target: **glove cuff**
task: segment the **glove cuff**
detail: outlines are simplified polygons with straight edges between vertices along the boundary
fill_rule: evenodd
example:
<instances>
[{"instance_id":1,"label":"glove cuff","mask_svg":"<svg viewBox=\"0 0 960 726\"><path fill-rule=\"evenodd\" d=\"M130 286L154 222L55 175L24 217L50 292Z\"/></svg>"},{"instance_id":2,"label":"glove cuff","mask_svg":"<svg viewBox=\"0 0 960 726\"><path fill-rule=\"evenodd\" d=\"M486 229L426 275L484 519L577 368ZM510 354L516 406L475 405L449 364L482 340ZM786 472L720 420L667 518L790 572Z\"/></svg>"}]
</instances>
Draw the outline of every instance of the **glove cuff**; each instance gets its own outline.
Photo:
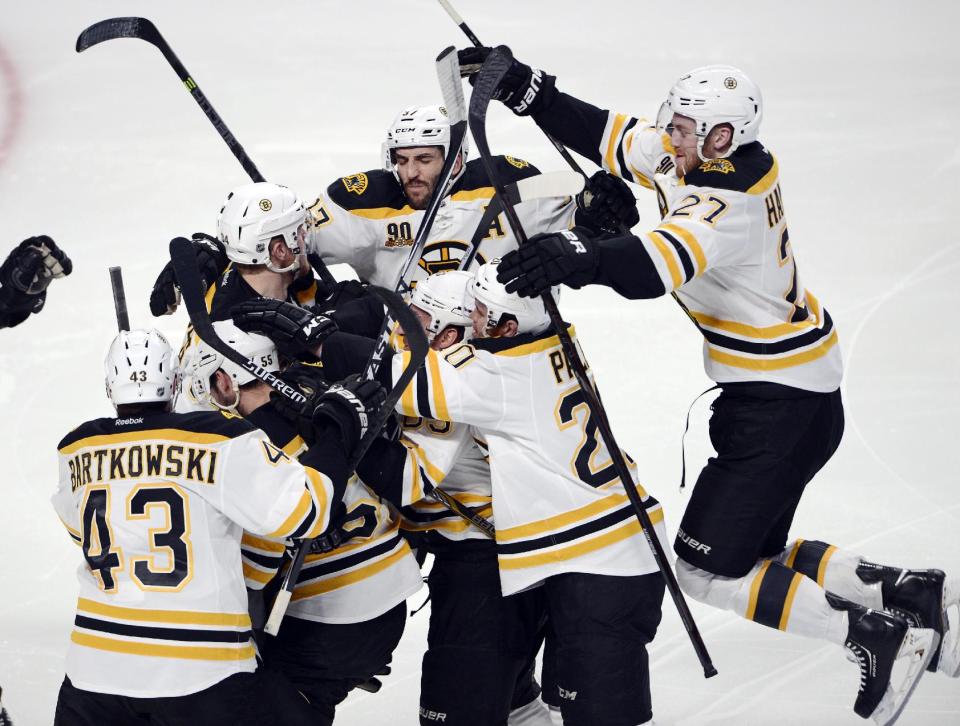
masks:
<instances>
[{"instance_id":1,"label":"glove cuff","mask_svg":"<svg viewBox=\"0 0 960 726\"><path fill-rule=\"evenodd\" d=\"M509 106L515 115L522 116L541 114L548 110L555 98L557 93L555 85L556 77L546 73L539 69L531 68L532 73L528 85L522 92L518 92L515 99L510 99Z\"/></svg>"}]
</instances>

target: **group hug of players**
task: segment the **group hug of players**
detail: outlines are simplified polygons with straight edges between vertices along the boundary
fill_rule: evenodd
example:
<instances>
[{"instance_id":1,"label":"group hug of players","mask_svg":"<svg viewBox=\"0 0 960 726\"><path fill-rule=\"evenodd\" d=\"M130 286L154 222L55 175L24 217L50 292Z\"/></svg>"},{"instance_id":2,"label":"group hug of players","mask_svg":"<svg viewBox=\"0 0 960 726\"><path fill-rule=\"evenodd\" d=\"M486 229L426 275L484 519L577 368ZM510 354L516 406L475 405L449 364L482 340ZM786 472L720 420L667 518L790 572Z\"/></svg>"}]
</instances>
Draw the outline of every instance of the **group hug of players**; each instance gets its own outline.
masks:
<instances>
[{"instance_id":1,"label":"group hug of players","mask_svg":"<svg viewBox=\"0 0 960 726\"><path fill-rule=\"evenodd\" d=\"M957 586L941 571L884 566L822 541L787 538L804 487L837 449L843 430L838 336L826 307L800 282L788 236L776 161L757 139L763 104L759 90L742 71L724 65L696 69L676 81L655 123L599 108L556 89L555 78L516 60L499 87L497 98L603 168L578 197L527 201L516 208L532 239L521 247L501 217L493 221L471 265L457 269L494 190L481 165L464 147L421 257L409 305L431 341L426 360L396 405L396 415L352 473L346 462L410 358L400 329L375 382L361 377L385 313L365 285L394 286L450 147L450 123L439 105L401 111L388 131L384 168L338 178L309 207L289 188L265 182L232 190L219 213L216 234L193 236L215 330L225 342L302 393L306 403L294 404L189 332L179 356L156 330L118 334L105 359L107 392L118 416L84 422L59 442L60 480L53 506L86 560L55 723L331 724L337 706L354 687L376 690L404 629L407 599L422 587L420 563L429 552L430 623L420 688L420 724L631 726L653 722L647 651L660 622L665 583L539 295L558 286L608 285L630 299L673 295L704 336L706 373L721 387L709 428L716 453L701 472L674 542L676 576L686 595L773 628L833 642L846 649L862 673L854 711L882 725L895 722L925 670L960 675L960 642L947 614L958 600ZM46 237L21 244L0 270L0 295L14 325L39 307L28 295L69 270L69 259ZM294 542L334 532L339 546L310 548L278 634L261 630ZM663 221L653 230L629 233L639 218L628 182L655 191ZM150 295L154 315L174 312L180 300L175 271L167 265ZM495 540L429 496L437 486L495 525ZM316 277L307 256L352 266L360 281L334 283ZM667 541L663 510L639 482L629 457L632 480L660 540ZM527 162L506 156L494 159L506 183L538 174ZM460 53L461 68L476 71L490 49L474 48ZM533 672L542 648L542 692Z\"/></svg>"}]
</instances>

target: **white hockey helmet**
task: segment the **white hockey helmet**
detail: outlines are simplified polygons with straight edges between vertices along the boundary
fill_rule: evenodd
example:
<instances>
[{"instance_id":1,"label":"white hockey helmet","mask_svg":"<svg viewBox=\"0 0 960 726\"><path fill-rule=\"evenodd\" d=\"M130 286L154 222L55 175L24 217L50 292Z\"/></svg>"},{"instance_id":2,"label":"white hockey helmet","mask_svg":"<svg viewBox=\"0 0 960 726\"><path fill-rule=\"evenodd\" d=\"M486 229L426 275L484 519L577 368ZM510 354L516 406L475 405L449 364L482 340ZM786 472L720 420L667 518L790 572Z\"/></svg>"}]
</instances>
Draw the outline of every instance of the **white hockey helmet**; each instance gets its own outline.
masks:
<instances>
[{"instance_id":1,"label":"white hockey helmet","mask_svg":"<svg viewBox=\"0 0 960 726\"><path fill-rule=\"evenodd\" d=\"M695 69L684 75L674 84L660 110L657 126L662 130L670 123L674 114L679 114L693 119L696 123L695 133L698 137L698 156L705 161L702 151L704 140L712 129L719 124L729 124L733 130L733 138L729 151L723 156L728 156L740 146L757 140L762 116L762 97L759 87L739 69L728 65L711 65Z\"/></svg>"},{"instance_id":2,"label":"white hockey helmet","mask_svg":"<svg viewBox=\"0 0 960 726\"><path fill-rule=\"evenodd\" d=\"M307 214L305 206L293 191L286 187L268 182L258 182L239 187L230 192L219 213L217 225L219 238L226 248L226 254L229 259L240 264L265 265L274 272L285 272L295 269L299 264L298 259L285 268L275 268L270 258L269 243L274 237L282 236L288 248L296 255L300 254L304 246L307 226Z\"/></svg>"},{"instance_id":3,"label":"white hockey helmet","mask_svg":"<svg viewBox=\"0 0 960 726\"><path fill-rule=\"evenodd\" d=\"M239 400L239 387L258 379L254 375L227 358L200 339L190 359L190 390L198 403L228 410L235 410ZM279 374L279 357L275 344L266 336L243 331L230 320L214 321L213 326L217 334L223 341L267 371ZM234 397L233 403L223 406L215 400L211 393L211 379L218 369L222 369L231 378Z\"/></svg>"},{"instance_id":4,"label":"white hockey helmet","mask_svg":"<svg viewBox=\"0 0 960 726\"><path fill-rule=\"evenodd\" d=\"M430 321L426 329L428 340L432 342L436 336L448 326L459 327L465 330L471 328L472 297L468 292L474 277L473 273L457 270L436 273L417 283L411 297L411 304L422 310L430 315Z\"/></svg>"},{"instance_id":5,"label":"white hockey helmet","mask_svg":"<svg viewBox=\"0 0 960 726\"><path fill-rule=\"evenodd\" d=\"M106 394L114 405L174 401L178 382L177 360L169 343L159 331L152 329L122 331L114 338L108 349L104 362Z\"/></svg>"},{"instance_id":6,"label":"white hockey helmet","mask_svg":"<svg viewBox=\"0 0 960 726\"><path fill-rule=\"evenodd\" d=\"M472 289L472 295L476 301L484 304L487 308L486 329L494 328L502 322L504 316L511 316L517 321L518 333L526 333L536 334L545 330L551 323L541 297L529 298L521 297L515 293L507 292L505 286L497 280L497 269L500 262L500 258L495 258L477 269ZM559 296L559 285L550 290L556 300Z\"/></svg>"},{"instance_id":7,"label":"white hockey helmet","mask_svg":"<svg viewBox=\"0 0 960 726\"><path fill-rule=\"evenodd\" d=\"M382 146L384 168L389 171L399 180L394 163L393 150L400 148L442 146L444 159L450 152L450 133L451 125L445 106L435 104L426 106L415 106L402 110L394 119L387 131L386 139ZM461 150L462 166L455 179L464 172L468 153L468 144L465 136Z\"/></svg>"}]
</instances>

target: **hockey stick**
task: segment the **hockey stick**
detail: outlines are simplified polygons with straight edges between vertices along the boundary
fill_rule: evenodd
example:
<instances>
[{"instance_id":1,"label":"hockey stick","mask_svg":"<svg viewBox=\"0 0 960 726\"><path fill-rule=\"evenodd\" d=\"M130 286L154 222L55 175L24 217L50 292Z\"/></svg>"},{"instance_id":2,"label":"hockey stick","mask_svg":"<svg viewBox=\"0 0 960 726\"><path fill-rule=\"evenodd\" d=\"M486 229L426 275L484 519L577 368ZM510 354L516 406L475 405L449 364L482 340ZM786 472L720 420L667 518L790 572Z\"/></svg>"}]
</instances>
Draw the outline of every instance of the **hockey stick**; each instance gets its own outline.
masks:
<instances>
[{"instance_id":1,"label":"hockey stick","mask_svg":"<svg viewBox=\"0 0 960 726\"><path fill-rule=\"evenodd\" d=\"M117 38L135 38L143 40L155 46L162 54L250 178L254 182L262 182L266 181L255 164L235 137L180 60L152 22L146 18L136 17L115 17L98 22L88 27L78 37L75 48L78 53L100 43ZM324 263L318 265L311 259L311 264L326 284L333 285L336 281Z\"/></svg>"},{"instance_id":2,"label":"hockey stick","mask_svg":"<svg viewBox=\"0 0 960 726\"><path fill-rule=\"evenodd\" d=\"M449 0L437 0L451 18L460 28L473 45L477 47L483 47L483 44L459 14L453 7ZM546 131L542 132L572 169L586 180L587 176L586 173L562 143Z\"/></svg>"},{"instance_id":3,"label":"hockey stick","mask_svg":"<svg viewBox=\"0 0 960 726\"><path fill-rule=\"evenodd\" d=\"M542 198L574 196L584 189L584 177L573 172L558 171L536 175L506 185L504 191L511 204L516 205L524 202ZM502 210L500 199L495 196L488 204L472 237L465 253L458 266L457 270L467 270L478 254L480 245L486 237L492 223Z\"/></svg>"},{"instance_id":4,"label":"hockey stick","mask_svg":"<svg viewBox=\"0 0 960 726\"><path fill-rule=\"evenodd\" d=\"M109 268L109 273L110 277L115 309L119 331L130 331L130 326L121 271L120 266L114 266Z\"/></svg>"},{"instance_id":5,"label":"hockey stick","mask_svg":"<svg viewBox=\"0 0 960 726\"><path fill-rule=\"evenodd\" d=\"M642 531L690 638L706 678L717 674L698 629L647 512L635 487L622 453L616 442L605 411L594 388L590 382L584 365L564 323L552 295L548 292L540 296L558 336L565 356L583 392L590 411L596 418L601 437L641 526ZM508 221L520 245L528 241L515 210L506 198L490 153L485 127L487 107L500 82L512 63L512 57L506 47L501 46L492 50L477 76L469 110L470 127L482 161L497 193L501 198Z\"/></svg>"}]
</instances>

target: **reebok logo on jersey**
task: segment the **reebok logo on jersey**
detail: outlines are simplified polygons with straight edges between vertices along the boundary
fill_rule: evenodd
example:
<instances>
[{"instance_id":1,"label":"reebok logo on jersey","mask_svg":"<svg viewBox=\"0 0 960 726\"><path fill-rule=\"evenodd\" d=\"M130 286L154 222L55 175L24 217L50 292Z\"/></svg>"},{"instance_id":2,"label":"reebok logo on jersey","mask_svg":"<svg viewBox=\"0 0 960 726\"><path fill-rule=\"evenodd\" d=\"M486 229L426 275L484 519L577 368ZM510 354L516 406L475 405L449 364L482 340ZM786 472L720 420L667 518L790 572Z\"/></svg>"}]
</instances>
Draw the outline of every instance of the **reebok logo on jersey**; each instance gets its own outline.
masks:
<instances>
[{"instance_id":1,"label":"reebok logo on jersey","mask_svg":"<svg viewBox=\"0 0 960 726\"><path fill-rule=\"evenodd\" d=\"M703 552L705 555L709 555L712 548L711 546L701 543L687 535L682 529L678 529L678 538L685 544L697 551Z\"/></svg>"},{"instance_id":2,"label":"reebok logo on jersey","mask_svg":"<svg viewBox=\"0 0 960 726\"><path fill-rule=\"evenodd\" d=\"M131 425L143 423L143 417L137 418L115 419L115 426Z\"/></svg>"},{"instance_id":3,"label":"reebok logo on jersey","mask_svg":"<svg viewBox=\"0 0 960 726\"><path fill-rule=\"evenodd\" d=\"M419 707L419 716L429 721L442 722L446 722L447 713L438 712Z\"/></svg>"},{"instance_id":4,"label":"reebok logo on jersey","mask_svg":"<svg viewBox=\"0 0 960 726\"><path fill-rule=\"evenodd\" d=\"M575 700L577 696L577 691L571 691L567 690L562 687L558 686L558 693L560 698L566 700Z\"/></svg>"}]
</instances>

